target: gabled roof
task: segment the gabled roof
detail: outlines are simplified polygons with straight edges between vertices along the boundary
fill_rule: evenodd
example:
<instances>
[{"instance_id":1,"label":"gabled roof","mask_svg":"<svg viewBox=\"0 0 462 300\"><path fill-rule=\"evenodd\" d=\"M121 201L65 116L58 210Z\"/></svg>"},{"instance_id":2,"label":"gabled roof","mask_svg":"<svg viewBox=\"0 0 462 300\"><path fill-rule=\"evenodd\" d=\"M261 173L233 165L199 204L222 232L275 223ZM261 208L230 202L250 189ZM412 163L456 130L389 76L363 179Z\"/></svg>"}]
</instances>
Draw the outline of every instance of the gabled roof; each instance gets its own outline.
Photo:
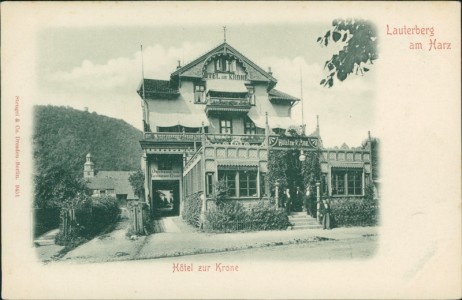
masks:
<instances>
[{"instance_id":1,"label":"gabled roof","mask_svg":"<svg viewBox=\"0 0 462 300\"><path fill-rule=\"evenodd\" d=\"M144 87L145 97L149 98L149 96L158 94L169 96L175 96L179 95L179 93L178 89L172 87L170 82L171 81L167 80L147 79L143 79L145 80L142 80L137 90L138 94L142 97L143 95L143 91L142 87L144 83Z\"/></svg>"},{"instance_id":2,"label":"gabled roof","mask_svg":"<svg viewBox=\"0 0 462 300\"><path fill-rule=\"evenodd\" d=\"M273 89L269 91L269 99L272 100L292 101L300 101L300 99L275 89Z\"/></svg>"},{"instance_id":3,"label":"gabled roof","mask_svg":"<svg viewBox=\"0 0 462 300\"><path fill-rule=\"evenodd\" d=\"M133 189L128 179L130 175L134 173L133 171L100 171L94 177L86 179L87 187L94 190L95 189L104 190L113 189L115 194L127 194L127 199L137 199L138 197L134 194Z\"/></svg>"},{"instance_id":4,"label":"gabled roof","mask_svg":"<svg viewBox=\"0 0 462 300\"><path fill-rule=\"evenodd\" d=\"M204 65L208 60L212 56L224 53L233 55L239 60L243 63L248 73L249 80L262 81L268 81L272 84L269 85L272 87L277 84L277 79L273 77L270 73L266 72L238 51L225 42L218 46L182 67L178 69L171 74L171 77L179 76L192 77L203 77L203 69Z\"/></svg>"}]
</instances>

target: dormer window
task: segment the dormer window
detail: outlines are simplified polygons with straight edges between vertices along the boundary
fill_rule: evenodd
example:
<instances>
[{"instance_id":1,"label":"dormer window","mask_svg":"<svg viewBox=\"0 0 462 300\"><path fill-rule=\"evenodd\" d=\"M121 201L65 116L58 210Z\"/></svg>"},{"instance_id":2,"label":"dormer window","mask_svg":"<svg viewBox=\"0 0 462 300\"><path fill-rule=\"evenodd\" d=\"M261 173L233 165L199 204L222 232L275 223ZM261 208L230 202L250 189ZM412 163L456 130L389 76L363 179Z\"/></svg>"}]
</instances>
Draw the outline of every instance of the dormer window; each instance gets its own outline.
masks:
<instances>
[{"instance_id":1,"label":"dormer window","mask_svg":"<svg viewBox=\"0 0 462 300\"><path fill-rule=\"evenodd\" d=\"M233 73L236 72L236 60L226 57L219 57L215 62L215 71L218 72L229 72Z\"/></svg>"}]
</instances>

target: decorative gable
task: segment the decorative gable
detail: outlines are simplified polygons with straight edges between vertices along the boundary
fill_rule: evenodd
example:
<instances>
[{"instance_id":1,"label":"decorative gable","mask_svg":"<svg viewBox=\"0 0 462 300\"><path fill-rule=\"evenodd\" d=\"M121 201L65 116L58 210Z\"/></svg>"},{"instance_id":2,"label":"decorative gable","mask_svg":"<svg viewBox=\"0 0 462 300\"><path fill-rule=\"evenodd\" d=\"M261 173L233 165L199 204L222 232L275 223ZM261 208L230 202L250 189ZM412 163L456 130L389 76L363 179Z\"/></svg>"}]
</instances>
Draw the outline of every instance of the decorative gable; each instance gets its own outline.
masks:
<instances>
[{"instance_id":1,"label":"decorative gable","mask_svg":"<svg viewBox=\"0 0 462 300\"><path fill-rule=\"evenodd\" d=\"M235 49L226 43L223 43L190 63L178 69L170 75L173 78L178 76L182 77L209 78L218 79L213 76L225 76L225 71L230 73L231 79L257 81L265 81L270 83L270 89L276 85L277 81L271 74L265 71Z\"/></svg>"}]
</instances>

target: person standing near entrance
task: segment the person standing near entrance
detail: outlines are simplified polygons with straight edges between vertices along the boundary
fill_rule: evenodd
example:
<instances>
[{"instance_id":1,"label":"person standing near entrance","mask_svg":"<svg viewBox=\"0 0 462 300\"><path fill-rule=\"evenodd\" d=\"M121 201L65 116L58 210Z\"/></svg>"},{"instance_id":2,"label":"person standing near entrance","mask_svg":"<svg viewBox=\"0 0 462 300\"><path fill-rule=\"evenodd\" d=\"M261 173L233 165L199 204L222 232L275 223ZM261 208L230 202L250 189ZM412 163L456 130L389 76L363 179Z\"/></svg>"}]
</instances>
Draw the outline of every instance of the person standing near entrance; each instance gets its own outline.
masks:
<instances>
[{"instance_id":1,"label":"person standing near entrance","mask_svg":"<svg viewBox=\"0 0 462 300\"><path fill-rule=\"evenodd\" d=\"M305 195L303 197L303 204L307 214L310 215L311 215L310 197L310 187L307 187L306 190Z\"/></svg>"},{"instance_id":2,"label":"person standing near entrance","mask_svg":"<svg viewBox=\"0 0 462 300\"><path fill-rule=\"evenodd\" d=\"M321 210L323 216L322 219L323 229L328 229L328 230L332 229L331 218L331 212L329 199L327 199L327 195L325 194L322 201Z\"/></svg>"},{"instance_id":3,"label":"person standing near entrance","mask_svg":"<svg viewBox=\"0 0 462 300\"><path fill-rule=\"evenodd\" d=\"M297 186L296 191L294 202L295 202L293 206L293 210L299 212L297 211L302 211L303 202L303 198L304 196L302 191L299 186Z\"/></svg>"},{"instance_id":4,"label":"person standing near entrance","mask_svg":"<svg viewBox=\"0 0 462 300\"><path fill-rule=\"evenodd\" d=\"M287 214L290 214L291 211L292 201L290 194L290 190L291 189L287 188L284 195L285 203L285 210Z\"/></svg>"}]
</instances>

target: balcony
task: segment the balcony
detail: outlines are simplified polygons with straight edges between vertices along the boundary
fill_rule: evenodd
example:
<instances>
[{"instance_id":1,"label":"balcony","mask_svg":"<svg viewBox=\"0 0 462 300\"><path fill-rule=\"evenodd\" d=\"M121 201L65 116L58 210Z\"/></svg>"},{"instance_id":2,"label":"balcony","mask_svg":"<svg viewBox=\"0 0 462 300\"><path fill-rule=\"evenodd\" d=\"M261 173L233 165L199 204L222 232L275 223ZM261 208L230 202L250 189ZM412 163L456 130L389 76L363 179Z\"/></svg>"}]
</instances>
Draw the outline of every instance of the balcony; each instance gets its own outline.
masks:
<instances>
[{"instance_id":1,"label":"balcony","mask_svg":"<svg viewBox=\"0 0 462 300\"><path fill-rule=\"evenodd\" d=\"M144 135L144 140L148 141L163 142L200 142L201 140L201 134L199 133L192 133L172 132L145 132Z\"/></svg>"},{"instance_id":2,"label":"balcony","mask_svg":"<svg viewBox=\"0 0 462 300\"><path fill-rule=\"evenodd\" d=\"M248 113L251 107L251 105L248 97L235 98L217 97L212 97L208 96L205 109L205 111L208 116L212 112L229 112Z\"/></svg>"},{"instance_id":3,"label":"balcony","mask_svg":"<svg viewBox=\"0 0 462 300\"><path fill-rule=\"evenodd\" d=\"M144 132L144 138L140 143L143 149L174 149L178 152L180 149L194 151L202 145L202 134L198 133L188 133L166 132ZM265 141L265 135L253 135L231 134L205 134L204 137L206 143L210 144L233 145L262 145Z\"/></svg>"},{"instance_id":4,"label":"balcony","mask_svg":"<svg viewBox=\"0 0 462 300\"><path fill-rule=\"evenodd\" d=\"M266 135L247 135L225 134L206 134L206 138L209 143L214 144L222 144L227 145L227 144L231 145L235 144L240 145L238 144L245 145L261 145L265 141Z\"/></svg>"}]
</instances>

